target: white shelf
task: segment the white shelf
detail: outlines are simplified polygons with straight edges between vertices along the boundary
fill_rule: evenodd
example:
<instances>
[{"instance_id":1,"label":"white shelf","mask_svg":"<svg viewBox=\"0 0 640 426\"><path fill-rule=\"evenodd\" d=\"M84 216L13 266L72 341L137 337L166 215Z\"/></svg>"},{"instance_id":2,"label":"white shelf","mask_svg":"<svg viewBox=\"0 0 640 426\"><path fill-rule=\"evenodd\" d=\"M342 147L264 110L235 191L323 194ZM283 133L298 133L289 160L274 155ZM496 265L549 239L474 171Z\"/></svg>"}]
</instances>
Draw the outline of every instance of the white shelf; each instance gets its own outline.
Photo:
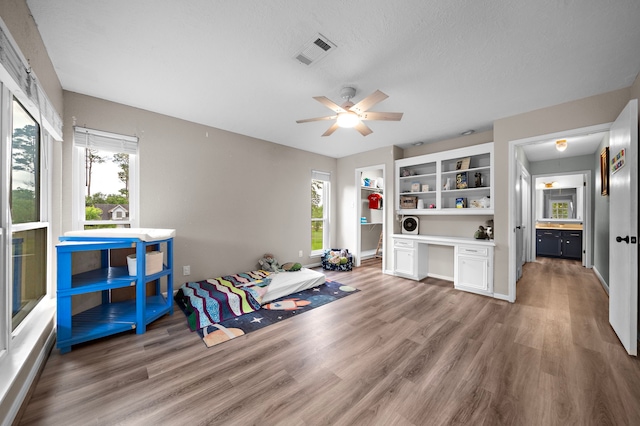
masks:
<instances>
[{"instance_id":1,"label":"white shelf","mask_svg":"<svg viewBox=\"0 0 640 426\"><path fill-rule=\"evenodd\" d=\"M372 187L362 186L361 185L361 190L365 190L375 192L383 192L383 188Z\"/></svg>"},{"instance_id":2,"label":"white shelf","mask_svg":"<svg viewBox=\"0 0 640 426\"><path fill-rule=\"evenodd\" d=\"M394 199L396 213L404 215L494 215L494 210L492 205L494 184L493 169L493 142L431 154L396 160L395 165L396 187L396 195ZM415 197L424 204L425 208L421 209L402 208L400 201L401 197ZM468 188L455 189L457 177L459 173L466 173ZM469 158L469 168L463 170L459 168L460 159ZM466 208L456 208L456 202L457 198L466 198ZM429 185L429 191L410 191L419 185L422 190L425 185ZM477 206L479 202L487 203L488 207L484 208L472 207L472 201ZM444 190L448 178L452 189ZM476 183L476 175L481 174ZM428 208L431 204L435 208Z\"/></svg>"}]
</instances>

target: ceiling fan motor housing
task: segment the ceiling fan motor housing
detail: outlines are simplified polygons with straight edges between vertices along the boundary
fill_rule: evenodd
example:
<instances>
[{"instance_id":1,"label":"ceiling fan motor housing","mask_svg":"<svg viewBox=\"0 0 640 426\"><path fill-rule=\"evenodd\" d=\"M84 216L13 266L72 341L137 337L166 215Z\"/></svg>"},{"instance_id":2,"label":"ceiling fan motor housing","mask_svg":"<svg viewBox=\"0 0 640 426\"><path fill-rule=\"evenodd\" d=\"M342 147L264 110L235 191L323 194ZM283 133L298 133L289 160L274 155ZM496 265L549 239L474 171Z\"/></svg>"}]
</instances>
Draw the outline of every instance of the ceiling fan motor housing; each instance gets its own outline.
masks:
<instances>
[{"instance_id":1,"label":"ceiling fan motor housing","mask_svg":"<svg viewBox=\"0 0 640 426\"><path fill-rule=\"evenodd\" d=\"M354 97L355 97L356 91L356 89L352 87L345 87L341 90L340 94L343 99L345 99L349 100Z\"/></svg>"}]
</instances>

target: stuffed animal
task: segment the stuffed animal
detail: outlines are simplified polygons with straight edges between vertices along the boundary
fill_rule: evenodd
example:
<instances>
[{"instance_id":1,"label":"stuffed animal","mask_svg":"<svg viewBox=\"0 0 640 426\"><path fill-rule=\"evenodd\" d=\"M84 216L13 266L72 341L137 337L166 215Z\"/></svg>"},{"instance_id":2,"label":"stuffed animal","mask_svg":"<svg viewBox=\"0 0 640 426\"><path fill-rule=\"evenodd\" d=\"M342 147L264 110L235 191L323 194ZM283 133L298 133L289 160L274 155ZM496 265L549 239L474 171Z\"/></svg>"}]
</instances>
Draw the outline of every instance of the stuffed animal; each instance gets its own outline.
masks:
<instances>
[{"instance_id":1,"label":"stuffed animal","mask_svg":"<svg viewBox=\"0 0 640 426\"><path fill-rule=\"evenodd\" d=\"M476 239L487 239L487 234L484 227L481 225L480 225L478 230L475 232L474 237Z\"/></svg>"},{"instance_id":2,"label":"stuffed animal","mask_svg":"<svg viewBox=\"0 0 640 426\"><path fill-rule=\"evenodd\" d=\"M333 250L329 252L329 257L328 262L331 264L339 265L341 262L341 257L342 253L339 251L333 251Z\"/></svg>"},{"instance_id":3,"label":"stuffed animal","mask_svg":"<svg viewBox=\"0 0 640 426\"><path fill-rule=\"evenodd\" d=\"M493 229L493 219L491 219L486 221L486 234L488 239L492 239L494 238Z\"/></svg>"},{"instance_id":4,"label":"stuffed animal","mask_svg":"<svg viewBox=\"0 0 640 426\"><path fill-rule=\"evenodd\" d=\"M258 262L262 270L270 272L276 272L283 271L277 260L272 254L266 253Z\"/></svg>"}]
</instances>

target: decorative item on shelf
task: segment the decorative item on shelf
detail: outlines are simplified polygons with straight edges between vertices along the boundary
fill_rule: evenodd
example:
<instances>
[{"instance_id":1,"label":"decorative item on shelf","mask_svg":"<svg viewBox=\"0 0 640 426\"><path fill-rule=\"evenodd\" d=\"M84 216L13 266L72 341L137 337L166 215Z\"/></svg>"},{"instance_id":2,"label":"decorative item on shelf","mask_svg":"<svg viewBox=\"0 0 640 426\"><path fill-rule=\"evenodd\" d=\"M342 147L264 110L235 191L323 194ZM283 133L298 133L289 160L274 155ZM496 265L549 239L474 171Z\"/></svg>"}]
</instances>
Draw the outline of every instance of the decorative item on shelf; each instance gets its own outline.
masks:
<instances>
[{"instance_id":1,"label":"decorative item on shelf","mask_svg":"<svg viewBox=\"0 0 640 426\"><path fill-rule=\"evenodd\" d=\"M400 208L403 209L416 209L417 207L417 198L419 197L413 196L400 196Z\"/></svg>"},{"instance_id":2,"label":"decorative item on shelf","mask_svg":"<svg viewBox=\"0 0 640 426\"><path fill-rule=\"evenodd\" d=\"M456 208L466 208L467 206L467 199L465 198L456 198Z\"/></svg>"},{"instance_id":3,"label":"decorative item on shelf","mask_svg":"<svg viewBox=\"0 0 640 426\"><path fill-rule=\"evenodd\" d=\"M431 209L435 209L436 207L436 205L432 203L432 204L429 205L430 210Z\"/></svg>"},{"instance_id":4,"label":"decorative item on shelf","mask_svg":"<svg viewBox=\"0 0 640 426\"><path fill-rule=\"evenodd\" d=\"M363 186L368 187L370 187L371 181L369 178L364 178L363 181Z\"/></svg>"},{"instance_id":5,"label":"decorative item on shelf","mask_svg":"<svg viewBox=\"0 0 640 426\"><path fill-rule=\"evenodd\" d=\"M478 230L475 231L474 236L475 239L487 239L488 237L485 229L481 224L478 229Z\"/></svg>"},{"instance_id":6,"label":"decorative item on shelf","mask_svg":"<svg viewBox=\"0 0 640 426\"><path fill-rule=\"evenodd\" d=\"M365 217L361 217L361 224L366 224L367 222L367 218Z\"/></svg>"},{"instance_id":7,"label":"decorative item on shelf","mask_svg":"<svg viewBox=\"0 0 640 426\"><path fill-rule=\"evenodd\" d=\"M420 199L417 202L417 209L424 209L424 200Z\"/></svg>"},{"instance_id":8,"label":"decorative item on shelf","mask_svg":"<svg viewBox=\"0 0 640 426\"><path fill-rule=\"evenodd\" d=\"M457 161L456 166L456 170L465 170L469 169L470 163L470 157L466 157Z\"/></svg>"},{"instance_id":9,"label":"decorative item on shelf","mask_svg":"<svg viewBox=\"0 0 640 426\"><path fill-rule=\"evenodd\" d=\"M422 184L422 192L429 192L429 185L427 184Z\"/></svg>"},{"instance_id":10,"label":"decorative item on shelf","mask_svg":"<svg viewBox=\"0 0 640 426\"><path fill-rule=\"evenodd\" d=\"M411 192L420 192L421 184L417 182L413 182L411 186Z\"/></svg>"},{"instance_id":11,"label":"decorative item on shelf","mask_svg":"<svg viewBox=\"0 0 640 426\"><path fill-rule=\"evenodd\" d=\"M468 188L467 176L467 172L463 172L461 173L457 173L456 176L456 189L464 189Z\"/></svg>"},{"instance_id":12,"label":"decorative item on shelf","mask_svg":"<svg viewBox=\"0 0 640 426\"><path fill-rule=\"evenodd\" d=\"M469 202L469 207L474 208L489 208L489 198L487 197L483 197L481 198L471 199Z\"/></svg>"},{"instance_id":13,"label":"decorative item on shelf","mask_svg":"<svg viewBox=\"0 0 640 426\"><path fill-rule=\"evenodd\" d=\"M486 221L486 231L487 237L488 239L492 239L494 238L493 229L493 219L490 219Z\"/></svg>"},{"instance_id":14,"label":"decorative item on shelf","mask_svg":"<svg viewBox=\"0 0 640 426\"><path fill-rule=\"evenodd\" d=\"M450 178L447 178L445 185L443 186L443 190L450 190L451 186Z\"/></svg>"},{"instance_id":15,"label":"decorative item on shelf","mask_svg":"<svg viewBox=\"0 0 640 426\"><path fill-rule=\"evenodd\" d=\"M407 177L411 176L411 172L407 169L402 169L401 174L402 177Z\"/></svg>"},{"instance_id":16,"label":"decorative item on shelf","mask_svg":"<svg viewBox=\"0 0 640 426\"><path fill-rule=\"evenodd\" d=\"M475 187L481 187L485 186L483 184L482 174L478 172L474 174L475 178Z\"/></svg>"}]
</instances>

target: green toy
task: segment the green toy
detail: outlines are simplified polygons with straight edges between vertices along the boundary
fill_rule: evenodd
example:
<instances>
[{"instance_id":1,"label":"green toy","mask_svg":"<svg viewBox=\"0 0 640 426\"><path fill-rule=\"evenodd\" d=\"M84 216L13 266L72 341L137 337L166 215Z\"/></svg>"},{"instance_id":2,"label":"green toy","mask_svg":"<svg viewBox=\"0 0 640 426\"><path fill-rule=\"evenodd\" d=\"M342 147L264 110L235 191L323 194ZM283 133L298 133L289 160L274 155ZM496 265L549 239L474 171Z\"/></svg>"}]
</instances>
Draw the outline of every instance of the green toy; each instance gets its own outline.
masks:
<instances>
[{"instance_id":1,"label":"green toy","mask_svg":"<svg viewBox=\"0 0 640 426\"><path fill-rule=\"evenodd\" d=\"M299 271L302 267L303 266L299 263L287 262L281 266L282 270L289 272Z\"/></svg>"}]
</instances>

